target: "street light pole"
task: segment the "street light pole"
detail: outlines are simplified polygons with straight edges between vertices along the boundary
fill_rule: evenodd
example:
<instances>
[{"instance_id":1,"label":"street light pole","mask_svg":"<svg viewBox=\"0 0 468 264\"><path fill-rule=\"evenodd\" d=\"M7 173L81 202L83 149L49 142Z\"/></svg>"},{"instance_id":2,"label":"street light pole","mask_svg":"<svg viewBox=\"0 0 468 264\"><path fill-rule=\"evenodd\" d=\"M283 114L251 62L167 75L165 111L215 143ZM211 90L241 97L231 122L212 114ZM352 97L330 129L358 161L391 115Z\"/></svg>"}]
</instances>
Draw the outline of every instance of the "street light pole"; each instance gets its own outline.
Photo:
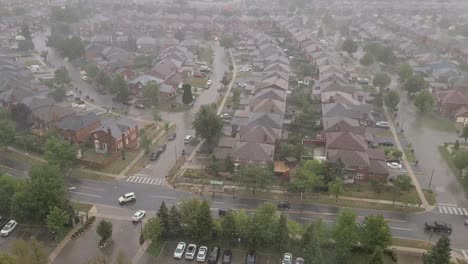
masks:
<instances>
[{"instance_id":1,"label":"street light pole","mask_svg":"<svg viewBox=\"0 0 468 264\"><path fill-rule=\"evenodd\" d=\"M428 189L430 189L433 177L435 171L433 168L432 172L428 186Z\"/></svg>"}]
</instances>

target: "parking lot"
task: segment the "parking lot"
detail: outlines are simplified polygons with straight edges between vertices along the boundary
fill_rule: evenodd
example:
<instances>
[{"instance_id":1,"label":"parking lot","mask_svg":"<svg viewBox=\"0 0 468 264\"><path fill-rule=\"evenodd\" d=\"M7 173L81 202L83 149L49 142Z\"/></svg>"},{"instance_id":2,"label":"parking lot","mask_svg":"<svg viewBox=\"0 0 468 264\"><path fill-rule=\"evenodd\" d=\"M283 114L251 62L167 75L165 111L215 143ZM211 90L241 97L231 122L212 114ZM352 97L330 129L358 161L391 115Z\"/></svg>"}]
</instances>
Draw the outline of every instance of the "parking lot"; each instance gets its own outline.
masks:
<instances>
[{"instance_id":1,"label":"parking lot","mask_svg":"<svg viewBox=\"0 0 468 264\"><path fill-rule=\"evenodd\" d=\"M0 251L4 252L8 252L10 251L15 240L21 239L28 240L32 237L36 237L36 239L40 241L45 248L48 253L52 252L54 246L50 243L54 240L45 226L29 226L19 224L13 232L7 237L0 237Z\"/></svg>"},{"instance_id":2,"label":"parking lot","mask_svg":"<svg viewBox=\"0 0 468 264\"><path fill-rule=\"evenodd\" d=\"M176 242L168 242L163 249L160 256L158 263L171 264L192 264L196 262L193 260L187 260L183 259L179 260L173 258L173 254L177 244ZM275 261L276 258L270 256L265 254L256 254L256 264L275 264L280 263L279 259ZM238 250L232 250L232 264L244 264L245 262L246 251ZM219 260L218 258L218 263L222 263L222 255L225 248L221 248L221 254ZM210 246L208 251L207 258L208 258L211 248ZM190 243L186 242L187 246ZM200 261L196 263L201 263ZM207 261L204 262L207 263Z\"/></svg>"}]
</instances>

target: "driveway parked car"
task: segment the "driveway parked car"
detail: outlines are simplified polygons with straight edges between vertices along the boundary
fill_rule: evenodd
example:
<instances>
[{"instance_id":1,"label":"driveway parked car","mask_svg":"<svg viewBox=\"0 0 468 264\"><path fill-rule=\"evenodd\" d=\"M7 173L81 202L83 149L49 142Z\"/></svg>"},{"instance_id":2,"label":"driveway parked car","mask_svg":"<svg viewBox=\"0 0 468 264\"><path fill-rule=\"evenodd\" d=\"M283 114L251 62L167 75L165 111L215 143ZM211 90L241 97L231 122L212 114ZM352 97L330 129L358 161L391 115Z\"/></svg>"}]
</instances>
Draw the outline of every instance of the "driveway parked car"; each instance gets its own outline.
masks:
<instances>
[{"instance_id":1,"label":"driveway parked car","mask_svg":"<svg viewBox=\"0 0 468 264\"><path fill-rule=\"evenodd\" d=\"M7 236L16 228L17 224L18 223L14 220L10 220L2 229L0 232L0 234L2 237L6 237Z\"/></svg>"},{"instance_id":2,"label":"driveway parked car","mask_svg":"<svg viewBox=\"0 0 468 264\"><path fill-rule=\"evenodd\" d=\"M232 260L232 254L231 250L226 250L223 252L222 263L223 264L231 264Z\"/></svg>"},{"instance_id":3,"label":"driveway parked car","mask_svg":"<svg viewBox=\"0 0 468 264\"><path fill-rule=\"evenodd\" d=\"M220 248L218 246L214 246L212 249L208 258L208 263L211 264L216 264L218 261L220 253Z\"/></svg>"},{"instance_id":4,"label":"driveway parked car","mask_svg":"<svg viewBox=\"0 0 468 264\"><path fill-rule=\"evenodd\" d=\"M400 163L394 162L390 162L392 163L387 163L387 166L392 169L402 169L402 165Z\"/></svg>"},{"instance_id":5,"label":"driveway parked car","mask_svg":"<svg viewBox=\"0 0 468 264\"><path fill-rule=\"evenodd\" d=\"M185 242L179 242L174 252L174 258L177 259L181 259L184 253L186 246Z\"/></svg>"},{"instance_id":6,"label":"driveway parked car","mask_svg":"<svg viewBox=\"0 0 468 264\"><path fill-rule=\"evenodd\" d=\"M189 135L185 136L184 140L184 144L188 144L191 143L192 139L193 141L193 136Z\"/></svg>"},{"instance_id":7,"label":"driveway parked car","mask_svg":"<svg viewBox=\"0 0 468 264\"><path fill-rule=\"evenodd\" d=\"M195 256L197 247L195 244L189 244L186 251L185 255L185 259L189 260L193 260Z\"/></svg>"},{"instance_id":8,"label":"driveway parked car","mask_svg":"<svg viewBox=\"0 0 468 264\"><path fill-rule=\"evenodd\" d=\"M292 257L291 253L286 253L283 255L282 264L292 264Z\"/></svg>"},{"instance_id":9,"label":"driveway parked car","mask_svg":"<svg viewBox=\"0 0 468 264\"><path fill-rule=\"evenodd\" d=\"M204 262L206 259L208 248L205 246L201 246L199 249L196 260L198 262Z\"/></svg>"},{"instance_id":10,"label":"driveway parked car","mask_svg":"<svg viewBox=\"0 0 468 264\"><path fill-rule=\"evenodd\" d=\"M246 258L246 262L244 263L249 264L255 264L256 262L256 257L255 252L251 251L247 253Z\"/></svg>"},{"instance_id":11,"label":"driveway parked car","mask_svg":"<svg viewBox=\"0 0 468 264\"><path fill-rule=\"evenodd\" d=\"M390 124L388 122L384 121L378 121L380 122L376 122L376 127L381 128L389 128L390 126Z\"/></svg>"},{"instance_id":12,"label":"driveway parked car","mask_svg":"<svg viewBox=\"0 0 468 264\"><path fill-rule=\"evenodd\" d=\"M304 264L304 258L300 257L297 257L295 261L295 264Z\"/></svg>"}]
</instances>

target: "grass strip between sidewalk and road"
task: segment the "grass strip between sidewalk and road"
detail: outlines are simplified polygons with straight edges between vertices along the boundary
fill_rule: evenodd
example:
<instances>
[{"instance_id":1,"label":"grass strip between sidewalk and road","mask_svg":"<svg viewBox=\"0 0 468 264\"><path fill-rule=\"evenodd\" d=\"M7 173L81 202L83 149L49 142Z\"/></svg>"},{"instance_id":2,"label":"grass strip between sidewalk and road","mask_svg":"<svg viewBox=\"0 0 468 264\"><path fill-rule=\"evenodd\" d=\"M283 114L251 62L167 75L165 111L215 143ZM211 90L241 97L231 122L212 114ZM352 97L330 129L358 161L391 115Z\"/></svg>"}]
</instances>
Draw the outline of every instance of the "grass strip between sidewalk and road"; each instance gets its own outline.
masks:
<instances>
[{"instance_id":1,"label":"grass strip between sidewalk and road","mask_svg":"<svg viewBox=\"0 0 468 264\"><path fill-rule=\"evenodd\" d=\"M462 185L466 195L467 193L468 195L468 184L465 183L465 181L462 176L460 170L459 171L456 167L452 156L444 145L442 145L438 147L439 152L443 158L446 162L448 166L453 173L457 178L461 185Z\"/></svg>"},{"instance_id":2,"label":"grass strip between sidewalk and road","mask_svg":"<svg viewBox=\"0 0 468 264\"><path fill-rule=\"evenodd\" d=\"M156 258L157 259L159 259L159 257L163 249L166 244L166 242L164 241L159 241L156 243L151 243L149 247L146 249L146 253Z\"/></svg>"},{"instance_id":3,"label":"grass strip between sidewalk and road","mask_svg":"<svg viewBox=\"0 0 468 264\"><path fill-rule=\"evenodd\" d=\"M432 248L432 244L430 242L423 240L417 240L401 238L393 237L392 240L392 245L395 246L405 247L412 248L426 249L428 250Z\"/></svg>"},{"instance_id":4,"label":"grass strip between sidewalk and road","mask_svg":"<svg viewBox=\"0 0 468 264\"><path fill-rule=\"evenodd\" d=\"M74 201L70 201L71 205L75 210L83 212L89 212L89 211L93 206L93 204L83 203Z\"/></svg>"}]
</instances>

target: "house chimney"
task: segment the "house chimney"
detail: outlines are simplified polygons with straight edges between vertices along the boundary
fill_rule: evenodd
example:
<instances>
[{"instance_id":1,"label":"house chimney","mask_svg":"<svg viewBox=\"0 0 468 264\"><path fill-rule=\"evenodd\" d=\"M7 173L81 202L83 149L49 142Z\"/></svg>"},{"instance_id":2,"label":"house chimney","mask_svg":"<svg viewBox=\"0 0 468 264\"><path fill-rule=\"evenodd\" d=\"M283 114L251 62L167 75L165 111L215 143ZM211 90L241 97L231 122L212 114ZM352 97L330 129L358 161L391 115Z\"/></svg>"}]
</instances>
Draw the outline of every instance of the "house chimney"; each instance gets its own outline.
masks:
<instances>
[{"instance_id":1,"label":"house chimney","mask_svg":"<svg viewBox=\"0 0 468 264\"><path fill-rule=\"evenodd\" d=\"M107 132L110 136L111 135L111 131L109 127L107 128Z\"/></svg>"}]
</instances>

